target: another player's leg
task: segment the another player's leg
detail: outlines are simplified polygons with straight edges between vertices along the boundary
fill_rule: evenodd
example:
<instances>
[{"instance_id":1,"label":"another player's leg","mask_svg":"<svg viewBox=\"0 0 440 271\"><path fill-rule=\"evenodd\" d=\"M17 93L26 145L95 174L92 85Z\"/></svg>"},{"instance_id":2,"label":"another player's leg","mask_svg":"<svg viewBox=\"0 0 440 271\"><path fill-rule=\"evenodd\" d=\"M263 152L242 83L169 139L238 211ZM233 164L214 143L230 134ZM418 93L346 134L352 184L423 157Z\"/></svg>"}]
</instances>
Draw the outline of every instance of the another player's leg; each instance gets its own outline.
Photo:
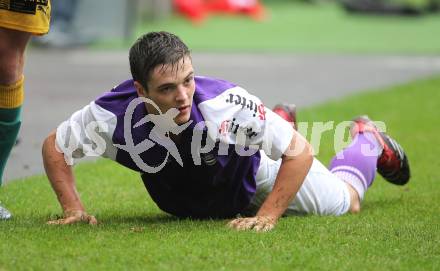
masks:
<instances>
[{"instance_id":1,"label":"another player's leg","mask_svg":"<svg viewBox=\"0 0 440 271\"><path fill-rule=\"evenodd\" d=\"M0 58L0 186L2 180L3 172L9 155L12 148L16 141L21 122L20 114L24 96L23 89L23 84L24 80L23 75L24 53L30 34L28 33L2 28L0 28ZM11 216L4 208L0 206L0 219L6 219Z\"/></svg>"}]
</instances>

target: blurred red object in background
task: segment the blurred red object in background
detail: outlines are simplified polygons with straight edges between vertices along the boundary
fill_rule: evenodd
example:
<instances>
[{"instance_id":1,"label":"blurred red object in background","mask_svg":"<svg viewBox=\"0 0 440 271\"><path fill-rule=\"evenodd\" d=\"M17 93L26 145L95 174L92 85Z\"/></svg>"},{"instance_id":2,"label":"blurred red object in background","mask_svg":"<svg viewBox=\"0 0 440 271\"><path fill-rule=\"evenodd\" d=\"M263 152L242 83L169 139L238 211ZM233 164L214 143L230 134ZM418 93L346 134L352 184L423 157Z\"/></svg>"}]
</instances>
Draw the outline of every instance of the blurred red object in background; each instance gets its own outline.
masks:
<instances>
[{"instance_id":1,"label":"blurred red object in background","mask_svg":"<svg viewBox=\"0 0 440 271\"><path fill-rule=\"evenodd\" d=\"M257 0L174 0L174 6L177 11L195 23L201 23L206 17L210 13L240 14L243 14L251 17L256 20L260 20L264 19L265 15L265 10L263 5Z\"/></svg>"},{"instance_id":2,"label":"blurred red object in background","mask_svg":"<svg viewBox=\"0 0 440 271\"><path fill-rule=\"evenodd\" d=\"M206 16L205 1L203 0L174 0L174 7L176 11L185 16L193 22L196 23L200 23L204 20Z\"/></svg>"}]
</instances>

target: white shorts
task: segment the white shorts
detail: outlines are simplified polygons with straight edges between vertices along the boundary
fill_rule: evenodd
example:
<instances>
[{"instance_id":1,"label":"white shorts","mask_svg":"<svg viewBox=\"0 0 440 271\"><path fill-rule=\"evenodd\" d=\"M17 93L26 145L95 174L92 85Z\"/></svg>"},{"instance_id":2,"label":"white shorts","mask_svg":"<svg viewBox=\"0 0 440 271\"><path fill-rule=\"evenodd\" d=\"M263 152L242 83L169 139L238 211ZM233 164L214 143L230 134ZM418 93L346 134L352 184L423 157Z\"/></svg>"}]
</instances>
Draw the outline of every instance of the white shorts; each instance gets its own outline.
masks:
<instances>
[{"instance_id":1,"label":"white shorts","mask_svg":"<svg viewBox=\"0 0 440 271\"><path fill-rule=\"evenodd\" d=\"M333 174L318 160L314 158L311 168L306 177L302 186L286 211L284 215L303 214L332 215L342 215L349 211L350 203L350 196L348 188L345 182ZM256 212L272 190L282 160L273 161L261 151L261 162L256 176L257 190L255 195L251 202L250 211Z\"/></svg>"}]
</instances>

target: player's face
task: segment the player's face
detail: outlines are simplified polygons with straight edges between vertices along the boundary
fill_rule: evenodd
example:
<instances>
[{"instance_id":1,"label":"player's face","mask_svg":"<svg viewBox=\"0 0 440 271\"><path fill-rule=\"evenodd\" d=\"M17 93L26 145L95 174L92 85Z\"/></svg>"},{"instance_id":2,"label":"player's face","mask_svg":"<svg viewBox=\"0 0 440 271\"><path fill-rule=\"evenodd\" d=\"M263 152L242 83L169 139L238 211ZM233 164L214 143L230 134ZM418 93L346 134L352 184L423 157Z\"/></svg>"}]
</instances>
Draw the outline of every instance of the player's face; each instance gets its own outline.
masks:
<instances>
[{"instance_id":1,"label":"player's face","mask_svg":"<svg viewBox=\"0 0 440 271\"><path fill-rule=\"evenodd\" d=\"M162 114L166 113L171 108L175 108L179 110L179 114L175 117L174 121L178 124L186 123L190 117L191 110L195 88L194 75L194 71L190 57L184 57L179 62L174 65L159 65L153 70L148 83L148 91L145 92L145 96L155 102L160 109ZM157 113L153 106L147 103L147 110L151 113Z\"/></svg>"}]
</instances>

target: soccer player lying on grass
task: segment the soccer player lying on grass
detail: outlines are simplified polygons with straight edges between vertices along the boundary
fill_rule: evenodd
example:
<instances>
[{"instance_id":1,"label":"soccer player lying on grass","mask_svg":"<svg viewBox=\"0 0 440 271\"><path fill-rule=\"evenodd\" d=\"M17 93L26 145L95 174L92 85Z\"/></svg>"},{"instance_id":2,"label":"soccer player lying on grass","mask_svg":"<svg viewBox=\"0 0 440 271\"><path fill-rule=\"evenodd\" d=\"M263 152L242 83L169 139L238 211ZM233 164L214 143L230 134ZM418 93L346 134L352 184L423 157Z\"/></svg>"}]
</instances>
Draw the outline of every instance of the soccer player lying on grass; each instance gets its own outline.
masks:
<instances>
[{"instance_id":1,"label":"soccer player lying on grass","mask_svg":"<svg viewBox=\"0 0 440 271\"><path fill-rule=\"evenodd\" d=\"M175 35L164 32L153 32L140 37L130 49L129 58L133 79L125 81L75 113L46 138L43 147L43 158L47 175L64 211L64 218L47 222L51 224L67 224L81 221L96 224L97 220L86 212L77 192L72 171L73 160L86 155L100 155L139 172L146 188L154 201L164 211L178 217L207 218L233 218L228 225L233 229L264 231L272 229L282 215L305 213L324 215L341 215L349 212L356 213L360 211L360 204L368 187L372 184L377 169L390 182L402 185L409 181L409 165L402 148L393 140L383 133L365 116L354 120L351 130L353 142L332 160L329 170L313 157L310 145L292 126L295 116L294 108L285 105L277 106L273 111L265 107L259 99L240 87L228 82L207 77L195 76L190 53L186 45Z\"/></svg>"}]
</instances>

